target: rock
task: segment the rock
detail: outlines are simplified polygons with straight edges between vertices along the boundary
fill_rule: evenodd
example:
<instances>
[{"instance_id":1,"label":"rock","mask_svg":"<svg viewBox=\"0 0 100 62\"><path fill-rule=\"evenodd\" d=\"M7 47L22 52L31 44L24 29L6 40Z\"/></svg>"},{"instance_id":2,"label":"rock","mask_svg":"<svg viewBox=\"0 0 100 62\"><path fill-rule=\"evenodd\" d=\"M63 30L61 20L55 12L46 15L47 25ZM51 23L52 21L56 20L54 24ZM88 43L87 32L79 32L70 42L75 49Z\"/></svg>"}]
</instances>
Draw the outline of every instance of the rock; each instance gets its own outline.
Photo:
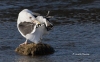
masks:
<instances>
[{"instance_id":1,"label":"rock","mask_svg":"<svg viewBox=\"0 0 100 62\"><path fill-rule=\"evenodd\" d=\"M23 46L19 46L14 50L18 53L24 55L36 56L39 55L45 55L54 53L54 50L50 45L41 43L37 44L31 43L30 44L22 45Z\"/></svg>"}]
</instances>

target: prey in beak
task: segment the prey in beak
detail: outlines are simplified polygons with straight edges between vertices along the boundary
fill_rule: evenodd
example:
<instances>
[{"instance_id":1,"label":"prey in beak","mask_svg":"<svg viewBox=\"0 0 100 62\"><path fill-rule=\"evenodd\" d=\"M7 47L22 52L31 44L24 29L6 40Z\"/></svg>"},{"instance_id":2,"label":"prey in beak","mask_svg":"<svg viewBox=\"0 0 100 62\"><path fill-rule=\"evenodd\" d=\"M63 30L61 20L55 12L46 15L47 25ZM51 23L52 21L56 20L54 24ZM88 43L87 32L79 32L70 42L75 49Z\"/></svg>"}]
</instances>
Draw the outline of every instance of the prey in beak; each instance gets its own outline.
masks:
<instances>
[{"instance_id":1,"label":"prey in beak","mask_svg":"<svg viewBox=\"0 0 100 62\"><path fill-rule=\"evenodd\" d=\"M32 22L36 24L36 28L40 27L41 25L41 23L39 21L35 20Z\"/></svg>"},{"instance_id":2,"label":"prey in beak","mask_svg":"<svg viewBox=\"0 0 100 62\"><path fill-rule=\"evenodd\" d=\"M36 24L41 24L39 21L35 20L32 22Z\"/></svg>"},{"instance_id":3,"label":"prey in beak","mask_svg":"<svg viewBox=\"0 0 100 62\"><path fill-rule=\"evenodd\" d=\"M47 21L47 26L46 27L47 31L51 30L53 28L53 24Z\"/></svg>"}]
</instances>

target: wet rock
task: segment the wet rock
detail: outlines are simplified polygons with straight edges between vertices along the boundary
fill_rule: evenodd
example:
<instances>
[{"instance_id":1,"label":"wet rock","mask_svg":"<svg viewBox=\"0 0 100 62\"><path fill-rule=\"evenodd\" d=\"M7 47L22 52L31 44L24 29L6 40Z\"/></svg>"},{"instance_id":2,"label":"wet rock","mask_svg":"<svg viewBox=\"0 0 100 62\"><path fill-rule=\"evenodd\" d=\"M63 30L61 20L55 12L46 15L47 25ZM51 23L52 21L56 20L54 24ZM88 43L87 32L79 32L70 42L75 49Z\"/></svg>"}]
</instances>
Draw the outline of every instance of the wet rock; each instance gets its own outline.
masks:
<instances>
[{"instance_id":1,"label":"wet rock","mask_svg":"<svg viewBox=\"0 0 100 62\"><path fill-rule=\"evenodd\" d=\"M30 44L22 45L23 46L19 46L14 50L18 53L24 55L36 56L39 55L45 55L54 53L54 50L50 45L41 43L37 44L31 43Z\"/></svg>"}]
</instances>

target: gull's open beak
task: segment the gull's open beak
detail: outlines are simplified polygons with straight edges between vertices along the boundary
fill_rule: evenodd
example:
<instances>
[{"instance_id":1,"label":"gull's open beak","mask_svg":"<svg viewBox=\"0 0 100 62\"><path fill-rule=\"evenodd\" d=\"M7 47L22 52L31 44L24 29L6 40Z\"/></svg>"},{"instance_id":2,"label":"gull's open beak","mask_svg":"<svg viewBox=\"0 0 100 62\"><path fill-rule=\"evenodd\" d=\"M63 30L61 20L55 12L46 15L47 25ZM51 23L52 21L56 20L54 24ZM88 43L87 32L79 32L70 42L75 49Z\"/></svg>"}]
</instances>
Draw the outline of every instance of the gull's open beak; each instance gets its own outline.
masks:
<instances>
[{"instance_id":1,"label":"gull's open beak","mask_svg":"<svg viewBox=\"0 0 100 62\"><path fill-rule=\"evenodd\" d=\"M34 19L33 23L40 24L41 24L39 21L35 20Z\"/></svg>"}]
</instances>

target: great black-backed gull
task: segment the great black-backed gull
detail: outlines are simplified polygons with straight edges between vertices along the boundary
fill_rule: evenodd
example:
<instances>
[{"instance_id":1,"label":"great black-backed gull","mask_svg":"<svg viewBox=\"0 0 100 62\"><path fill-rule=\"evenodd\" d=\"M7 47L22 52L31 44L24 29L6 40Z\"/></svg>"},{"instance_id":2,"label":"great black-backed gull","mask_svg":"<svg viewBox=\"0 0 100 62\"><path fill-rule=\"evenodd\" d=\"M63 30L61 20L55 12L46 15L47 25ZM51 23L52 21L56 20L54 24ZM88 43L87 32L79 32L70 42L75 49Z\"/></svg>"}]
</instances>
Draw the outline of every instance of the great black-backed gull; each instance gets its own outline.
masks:
<instances>
[{"instance_id":1,"label":"great black-backed gull","mask_svg":"<svg viewBox=\"0 0 100 62\"><path fill-rule=\"evenodd\" d=\"M26 38L26 41L23 43L19 45L27 44L28 39L29 40L35 43L36 44L40 43L43 35L47 33L53 26L47 19L39 14L29 11L31 10L25 9L21 11L18 16L17 22L17 26L18 30L22 36Z\"/></svg>"}]
</instances>

